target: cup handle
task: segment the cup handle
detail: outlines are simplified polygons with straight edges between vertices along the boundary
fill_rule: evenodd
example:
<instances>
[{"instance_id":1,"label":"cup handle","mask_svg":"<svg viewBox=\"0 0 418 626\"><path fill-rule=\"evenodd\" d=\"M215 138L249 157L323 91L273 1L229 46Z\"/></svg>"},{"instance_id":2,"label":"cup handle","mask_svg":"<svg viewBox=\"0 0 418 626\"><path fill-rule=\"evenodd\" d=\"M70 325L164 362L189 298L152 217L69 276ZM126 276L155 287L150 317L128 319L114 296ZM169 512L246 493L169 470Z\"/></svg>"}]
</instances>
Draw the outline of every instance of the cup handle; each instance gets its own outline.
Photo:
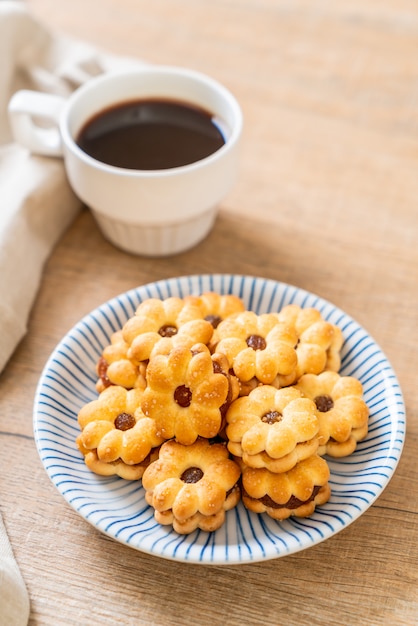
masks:
<instances>
[{"instance_id":1,"label":"cup handle","mask_svg":"<svg viewBox=\"0 0 418 626\"><path fill-rule=\"evenodd\" d=\"M61 111L66 101L64 97L28 90L20 90L13 95L8 106L9 121L15 141L24 146L32 153L49 156L63 156L61 137L59 129L59 120Z\"/></svg>"}]
</instances>

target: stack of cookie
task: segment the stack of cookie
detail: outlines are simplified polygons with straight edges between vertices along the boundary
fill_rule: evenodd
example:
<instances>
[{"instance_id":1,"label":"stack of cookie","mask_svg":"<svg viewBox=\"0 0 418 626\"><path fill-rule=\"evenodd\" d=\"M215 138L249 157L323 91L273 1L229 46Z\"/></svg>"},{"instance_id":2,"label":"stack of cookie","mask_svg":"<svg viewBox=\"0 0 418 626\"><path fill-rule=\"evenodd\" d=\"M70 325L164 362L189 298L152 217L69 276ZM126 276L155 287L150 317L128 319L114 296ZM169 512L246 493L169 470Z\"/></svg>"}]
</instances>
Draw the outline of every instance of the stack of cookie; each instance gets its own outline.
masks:
<instances>
[{"instance_id":1,"label":"stack of cookie","mask_svg":"<svg viewBox=\"0 0 418 626\"><path fill-rule=\"evenodd\" d=\"M323 455L344 456L353 452L359 440L367 436L368 410L362 398L362 387L357 379L339 376L342 335L338 327L324 320L317 309L288 305L278 313L257 314L246 310L243 301L236 296L208 292L198 296L145 300L104 349L97 366L99 397L81 408L78 418L81 432L76 442L90 470L103 475L118 475L126 479L142 479L147 501L153 507L158 523L171 524L178 533L188 533L198 528L212 532L223 524L226 512L241 500L248 509L282 520L290 515L307 516L330 498L329 467Z\"/></svg>"}]
</instances>

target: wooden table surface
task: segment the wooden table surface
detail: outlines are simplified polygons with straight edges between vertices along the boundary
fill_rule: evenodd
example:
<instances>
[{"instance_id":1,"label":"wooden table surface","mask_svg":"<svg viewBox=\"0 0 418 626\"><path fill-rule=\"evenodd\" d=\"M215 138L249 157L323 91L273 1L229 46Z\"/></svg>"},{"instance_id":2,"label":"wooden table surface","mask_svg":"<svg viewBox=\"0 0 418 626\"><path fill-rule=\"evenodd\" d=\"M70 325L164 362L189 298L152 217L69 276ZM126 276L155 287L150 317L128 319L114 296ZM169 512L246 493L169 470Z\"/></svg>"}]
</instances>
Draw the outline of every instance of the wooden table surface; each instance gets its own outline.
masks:
<instances>
[{"instance_id":1,"label":"wooden table surface","mask_svg":"<svg viewBox=\"0 0 418 626\"><path fill-rule=\"evenodd\" d=\"M122 253L104 240L87 209L82 212L51 255L30 320L29 331L0 377L2 467L0 485L1 512L31 600L31 626L143 624L167 626L200 625L418 625L418 415L417 400L418 244L418 4L410 0L365 0L322 2L275 0L71 0L30 0L33 13L52 28L109 50L154 62L188 66L206 72L230 88L241 103L245 119L241 169L237 184L222 204L214 229L198 247L172 258L146 259ZM396 473L382 495L357 521L321 544L290 556L259 563L228 566L207 566L170 561L136 551L103 536L68 506L46 475L34 446L32 412L35 388L47 358L62 336L85 314L113 296L149 281L187 274L220 272L256 275L287 282L316 293L347 312L369 331L391 361L402 388L407 410L407 438Z\"/></svg>"}]
</instances>

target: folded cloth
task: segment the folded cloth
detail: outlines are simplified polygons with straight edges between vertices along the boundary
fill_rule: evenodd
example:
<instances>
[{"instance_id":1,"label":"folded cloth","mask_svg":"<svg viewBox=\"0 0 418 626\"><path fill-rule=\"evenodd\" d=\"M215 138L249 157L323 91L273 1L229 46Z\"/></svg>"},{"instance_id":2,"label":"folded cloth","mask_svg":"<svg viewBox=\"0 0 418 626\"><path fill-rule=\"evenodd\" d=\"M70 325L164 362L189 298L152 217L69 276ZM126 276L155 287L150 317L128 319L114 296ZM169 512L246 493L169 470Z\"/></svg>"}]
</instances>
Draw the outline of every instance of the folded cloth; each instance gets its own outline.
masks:
<instances>
[{"instance_id":1,"label":"folded cloth","mask_svg":"<svg viewBox=\"0 0 418 626\"><path fill-rule=\"evenodd\" d=\"M54 246L78 213L81 205L69 186L61 159L36 156L13 142L7 114L8 101L14 92L22 88L33 89L65 96L94 76L110 70L141 65L140 61L108 54L85 43L51 32L28 12L24 2L0 0L0 276L0 373L26 331L28 318L41 280L43 267ZM20 626L27 623L29 611L28 594L12 552L1 517L0 519L0 626Z\"/></svg>"},{"instance_id":2,"label":"folded cloth","mask_svg":"<svg viewBox=\"0 0 418 626\"><path fill-rule=\"evenodd\" d=\"M15 560L4 526L2 519L0 517L0 626L24 626L28 623L30 605L27 591L19 569Z\"/></svg>"},{"instance_id":3,"label":"folded cloth","mask_svg":"<svg viewBox=\"0 0 418 626\"><path fill-rule=\"evenodd\" d=\"M27 321L40 281L44 264L54 246L77 214L81 205L69 186L61 159L30 155L27 150L13 142L7 116L7 107L11 95L20 88L34 89L65 96L90 78L107 71L142 64L139 60L111 55L83 42L50 32L28 12L24 2L0 0L0 136L0 373L26 330Z\"/></svg>"}]
</instances>

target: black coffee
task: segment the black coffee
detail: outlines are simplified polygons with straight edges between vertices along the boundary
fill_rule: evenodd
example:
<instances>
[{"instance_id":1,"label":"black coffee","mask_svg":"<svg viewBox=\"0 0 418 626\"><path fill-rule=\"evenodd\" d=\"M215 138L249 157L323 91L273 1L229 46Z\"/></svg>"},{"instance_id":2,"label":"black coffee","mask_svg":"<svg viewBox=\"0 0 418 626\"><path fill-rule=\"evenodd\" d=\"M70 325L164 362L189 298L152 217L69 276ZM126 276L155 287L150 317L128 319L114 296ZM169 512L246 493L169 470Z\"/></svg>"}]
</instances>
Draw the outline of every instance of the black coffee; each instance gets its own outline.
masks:
<instances>
[{"instance_id":1,"label":"black coffee","mask_svg":"<svg viewBox=\"0 0 418 626\"><path fill-rule=\"evenodd\" d=\"M123 168L145 170L158 170L182 166L201 160L219 149L225 142L225 138L213 118L212 114L200 108L175 101L159 99L150 99L122 103L102 111L89 120L81 130L76 140L80 148L89 155L104 163Z\"/></svg>"}]
</instances>

